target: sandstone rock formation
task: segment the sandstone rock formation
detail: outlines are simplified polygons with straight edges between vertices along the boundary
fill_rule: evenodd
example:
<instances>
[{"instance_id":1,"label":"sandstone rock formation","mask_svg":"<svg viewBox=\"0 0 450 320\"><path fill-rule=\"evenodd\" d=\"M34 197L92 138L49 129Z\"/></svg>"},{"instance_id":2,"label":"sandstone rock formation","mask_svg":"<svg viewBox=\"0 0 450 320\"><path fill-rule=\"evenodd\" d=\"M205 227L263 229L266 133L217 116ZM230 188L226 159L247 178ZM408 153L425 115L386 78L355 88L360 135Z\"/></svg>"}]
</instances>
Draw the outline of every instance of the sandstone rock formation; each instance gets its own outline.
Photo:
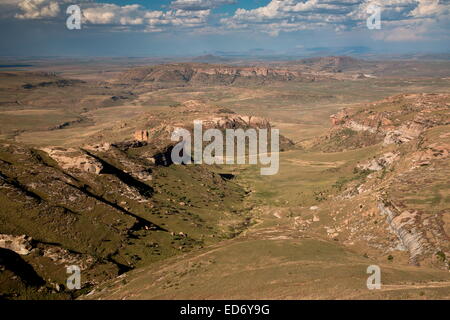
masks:
<instances>
[{"instance_id":1,"label":"sandstone rock formation","mask_svg":"<svg viewBox=\"0 0 450 320\"><path fill-rule=\"evenodd\" d=\"M373 104L366 111L345 109L329 117L336 130L346 128L358 132L365 132L369 134L376 135L380 137L385 145L406 143L419 137L424 130L440 125L450 124L450 118L448 115L449 106L444 101L449 100L449 95L443 94L406 94L392 97ZM398 106L396 109L391 106Z\"/></svg>"},{"instance_id":2,"label":"sandstone rock formation","mask_svg":"<svg viewBox=\"0 0 450 320\"><path fill-rule=\"evenodd\" d=\"M16 236L4 234L0 234L0 248L8 249L13 251L21 255L26 255L30 253L33 247L32 248L31 241L32 241L31 237L27 237L26 235Z\"/></svg>"},{"instance_id":3,"label":"sandstone rock formation","mask_svg":"<svg viewBox=\"0 0 450 320\"><path fill-rule=\"evenodd\" d=\"M109 151L111 148L111 143L105 142L106 143L101 143L89 145L85 145L84 148L84 149L92 151L103 152Z\"/></svg>"},{"instance_id":4,"label":"sandstone rock formation","mask_svg":"<svg viewBox=\"0 0 450 320\"><path fill-rule=\"evenodd\" d=\"M237 115L230 115L219 117L214 117L203 120L205 127L210 128L226 129L241 128L270 128L270 124L268 120L263 118L254 116Z\"/></svg>"},{"instance_id":5,"label":"sandstone rock formation","mask_svg":"<svg viewBox=\"0 0 450 320\"><path fill-rule=\"evenodd\" d=\"M137 141L148 141L149 137L149 132L146 130L136 130L134 134L134 139Z\"/></svg>"},{"instance_id":6,"label":"sandstone rock formation","mask_svg":"<svg viewBox=\"0 0 450 320\"><path fill-rule=\"evenodd\" d=\"M93 157L88 155L82 151L78 149L72 148L66 149L58 147L53 148L51 147L41 149L44 151L53 159L57 162L59 166L64 169L81 171L89 173L100 174L103 168L102 164Z\"/></svg>"},{"instance_id":7,"label":"sandstone rock formation","mask_svg":"<svg viewBox=\"0 0 450 320\"><path fill-rule=\"evenodd\" d=\"M417 264L419 257L430 250L430 247L424 237L423 232L418 226L417 224L419 217L417 213L411 212L406 210L402 212L394 208L392 204L387 204L380 200L378 207L381 213L385 215L388 223L392 231L396 235L410 255L410 262L413 264Z\"/></svg>"},{"instance_id":8,"label":"sandstone rock formation","mask_svg":"<svg viewBox=\"0 0 450 320\"><path fill-rule=\"evenodd\" d=\"M398 154L392 152L388 152L379 157L358 165L357 167L362 170L378 171L383 169L387 167L393 163L398 157Z\"/></svg>"},{"instance_id":9,"label":"sandstone rock formation","mask_svg":"<svg viewBox=\"0 0 450 320\"><path fill-rule=\"evenodd\" d=\"M175 85L186 84L204 83L213 84L223 84L228 85L240 80L254 80L259 81L263 80L284 81L299 80L303 78L300 72L283 69L276 69L261 67L239 67L215 65L203 64L191 64L181 63L177 64L160 65L149 67L132 69L122 74L116 82L125 83L133 82L134 83L141 83L142 85L171 83Z\"/></svg>"}]
</instances>

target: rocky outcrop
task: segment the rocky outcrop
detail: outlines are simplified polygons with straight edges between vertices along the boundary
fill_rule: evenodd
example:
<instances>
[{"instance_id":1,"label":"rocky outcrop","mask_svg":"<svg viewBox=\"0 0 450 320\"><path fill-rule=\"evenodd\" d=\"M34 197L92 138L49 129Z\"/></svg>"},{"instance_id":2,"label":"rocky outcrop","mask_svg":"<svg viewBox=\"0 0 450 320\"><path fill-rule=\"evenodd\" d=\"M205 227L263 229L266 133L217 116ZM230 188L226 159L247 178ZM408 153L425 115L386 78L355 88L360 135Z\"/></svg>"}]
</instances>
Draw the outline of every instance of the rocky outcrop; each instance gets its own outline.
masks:
<instances>
[{"instance_id":1,"label":"rocky outcrop","mask_svg":"<svg viewBox=\"0 0 450 320\"><path fill-rule=\"evenodd\" d=\"M134 139L137 141L148 141L149 137L149 132L146 130L136 130L134 134Z\"/></svg>"},{"instance_id":2,"label":"rocky outcrop","mask_svg":"<svg viewBox=\"0 0 450 320\"><path fill-rule=\"evenodd\" d=\"M414 139L418 138L425 128L424 126L416 122L412 122L401 126L397 129L385 132L385 137L383 142L385 145L394 144L399 144L406 143Z\"/></svg>"},{"instance_id":3,"label":"rocky outcrop","mask_svg":"<svg viewBox=\"0 0 450 320\"><path fill-rule=\"evenodd\" d=\"M96 152L105 152L110 150L112 145L110 144L112 143L104 142L106 143L101 143L90 145L86 145L85 144L84 149Z\"/></svg>"},{"instance_id":4,"label":"rocky outcrop","mask_svg":"<svg viewBox=\"0 0 450 320\"><path fill-rule=\"evenodd\" d=\"M81 171L89 173L100 174L103 168L103 165L93 157L88 155L82 151L78 149L72 148L66 149L58 147L50 147L41 149L44 151L54 160L55 160L62 169L71 170Z\"/></svg>"},{"instance_id":5,"label":"rocky outcrop","mask_svg":"<svg viewBox=\"0 0 450 320\"><path fill-rule=\"evenodd\" d=\"M31 237L27 237L26 235L16 236L5 234L0 234L0 248L11 250L15 252L20 255L26 255L30 253L33 247L32 248L31 241L32 241Z\"/></svg>"},{"instance_id":6,"label":"rocky outcrop","mask_svg":"<svg viewBox=\"0 0 450 320\"><path fill-rule=\"evenodd\" d=\"M207 128L227 129L244 128L270 128L270 124L268 120L260 117L252 116L236 115L231 115L219 117L215 117L204 120L203 124Z\"/></svg>"},{"instance_id":7,"label":"rocky outcrop","mask_svg":"<svg viewBox=\"0 0 450 320\"><path fill-rule=\"evenodd\" d=\"M421 94L419 95L402 95L391 97L370 105L367 109L362 111L357 109L344 109L330 117L331 122L335 130L342 128L350 129L356 132L364 132L382 137L384 145L407 143L418 138L427 129L441 125L446 125L450 123L450 108L448 103L450 96L445 94Z\"/></svg>"},{"instance_id":8,"label":"rocky outcrop","mask_svg":"<svg viewBox=\"0 0 450 320\"><path fill-rule=\"evenodd\" d=\"M398 160L398 153L388 152L377 158L373 159L370 160L357 166L358 169L363 170L378 171L383 169L391 165L397 158Z\"/></svg>"},{"instance_id":9,"label":"rocky outcrop","mask_svg":"<svg viewBox=\"0 0 450 320\"><path fill-rule=\"evenodd\" d=\"M423 166L430 165L432 160L444 159L448 158L450 154L450 143L433 143L428 145L424 146L423 150L421 150L413 154L412 159L415 165L419 166Z\"/></svg>"},{"instance_id":10,"label":"rocky outcrop","mask_svg":"<svg viewBox=\"0 0 450 320\"><path fill-rule=\"evenodd\" d=\"M66 249L56 246L48 245L44 245L41 250L43 256L50 259L57 264L69 266L67 265L75 265L79 266L82 271L90 267L94 264L95 260L92 256L88 255L83 255L71 252Z\"/></svg>"},{"instance_id":11,"label":"rocky outcrop","mask_svg":"<svg viewBox=\"0 0 450 320\"><path fill-rule=\"evenodd\" d=\"M249 128L262 129L271 127L270 122L266 119L260 117L235 114L228 114L221 116L211 115L199 120L202 120L203 129L208 129L212 128L221 129L235 129L240 128L245 129ZM183 127L191 130L193 126L193 122L172 124L167 121L163 121L160 124L147 130L136 130L133 136L134 140L140 142L147 142L155 138L169 140L171 135L177 127ZM189 101L183 104L190 111L195 110L194 108L202 108L202 106L193 101Z\"/></svg>"},{"instance_id":12,"label":"rocky outcrop","mask_svg":"<svg viewBox=\"0 0 450 320\"><path fill-rule=\"evenodd\" d=\"M429 250L429 247L420 229L416 226L418 217L416 213L408 211L399 212L390 204L384 201L380 201L378 204L378 208L382 214L386 215L386 219L392 231L398 238L402 244L408 251L410 255L410 261L413 265L418 263L418 258Z\"/></svg>"}]
</instances>

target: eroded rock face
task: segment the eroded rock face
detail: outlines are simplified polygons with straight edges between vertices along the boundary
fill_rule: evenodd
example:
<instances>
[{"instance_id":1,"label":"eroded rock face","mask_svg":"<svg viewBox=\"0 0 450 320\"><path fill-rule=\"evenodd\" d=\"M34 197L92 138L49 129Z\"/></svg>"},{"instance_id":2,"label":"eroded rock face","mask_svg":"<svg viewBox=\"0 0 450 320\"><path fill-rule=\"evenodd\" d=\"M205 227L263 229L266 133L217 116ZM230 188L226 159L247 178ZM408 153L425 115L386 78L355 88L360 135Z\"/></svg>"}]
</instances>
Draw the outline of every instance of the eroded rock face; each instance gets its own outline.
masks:
<instances>
[{"instance_id":1,"label":"eroded rock face","mask_svg":"<svg viewBox=\"0 0 450 320\"><path fill-rule=\"evenodd\" d=\"M137 141L148 141L149 137L149 132L146 130L136 130L134 134L134 139Z\"/></svg>"},{"instance_id":2,"label":"eroded rock face","mask_svg":"<svg viewBox=\"0 0 450 320\"><path fill-rule=\"evenodd\" d=\"M16 236L4 234L0 234L0 248L11 250L21 255L26 255L30 253L33 247L32 248L31 241L32 241L31 237L27 237L26 235Z\"/></svg>"},{"instance_id":3,"label":"eroded rock face","mask_svg":"<svg viewBox=\"0 0 450 320\"><path fill-rule=\"evenodd\" d=\"M450 153L450 143L433 143L423 147L424 149L415 153L412 158L412 160L416 165L421 166L429 165L432 160L445 159L449 157Z\"/></svg>"},{"instance_id":4,"label":"eroded rock face","mask_svg":"<svg viewBox=\"0 0 450 320\"><path fill-rule=\"evenodd\" d=\"M53 148L51 147L41 149L44 151L64 169L67 170L74 170L81 171L89 173L100 174L103 168L103 165L93 157L78 149L72 148L66 149L57 147Z\"/></svg>"},{"instance_id":5,"label":"eroded rock face","mask_svg":"<svg viewBox=\"0 0 450 320\"><path fill-rule=\"evenodd\" d=\"M204 120L204 125L208 128L226 129L245 128L270 128L270 123L265 119L258 117L254 116L232 115L227 115L229 116L215 117Z\"/></svg>"},{"instance_id":6,"label":"eroded rock face","mask_svg":"<svg viewBox=\"0 0 450 320\"><path fill-rule=\"evenodd\" d=\"M388 223L392 231L398 238L410 254L410 261L412 264L416 264L419 257L423 254L429 251L429 246L421 231L417 226L418 215L416 213L407 211L399 212L394 208L383 202L379 202L378 207L381 213L385 215Z\"/></svg>"},{"instance_id":7,"label":"eroded rock face","mask_svg":"<svg viewBox=\"0 0 450 320\"><path fill-rule=\"evenodd\" d=\"M448 125L450 122L449 114L450 110L448 103L450 96L445 94L430 94L410 95L406 94L404 95L394 96L370 105L370 107L365 111L344 109L330 117L331 122L336 129L343 128L347 128L357 132L367 132L373 135L377 135L383 137L383 145L407 143L418 138L424 131L430 128L441 125Z\"/></svg>"},{"instance_id":8,"label":"eroded rock face","mask_svg":"<svg viewBox=\"0 0 450 320\"><path fill-rule=\"evenodd\" d=\"M249 116L230 113L222 116L210 115L203 116L203 119L197 119L202 121L203 129L205 130L214 128L215 129L239 129L237 128L246 129L250 128L259 129L269 129L271 126L269 120L255 116ZM161 123L153 127L151 127L147 130L136 130L133 137L135 141L142 142L146 142L153 141L154 138L169 140L176 128L185 128L189 130L193 130L193 122L186 122L172 123L168 121L162 121ZM190 113L198 110L206 109L206 107L200 103L190 100L182 104Z\"/></svg>"},{"instance_id":9,"label":"eroded rock face","mask_svg":"<svg viewBox=\"0 0 450 320\"><path fill-rule=\"evenodd\" d=\"M383 169L391 165L398 157L398 153L388 152L379 157L375 159L370 160L364 163L358 165L357 167L362 170L378 171Z\"/></svg>"},{"instance_id":10,"label":"eroded rock face","mask_svg":"<svg viewBox=\"0 0 450 320\"><path fill-rule=\"evenodd\" d=\"M103 152L109 151L111 148L111 144L106 142L105 143L101 143L90 145L88 145L84 146L84 149L92 151Z\"/></svg>"},{"instance_id":11,"label":"eroded rock face","mask_svg":"<svg viewBox=\"0 0 450 320\"><path fill-rule=\"evenodd\" d=\"M237 79L241 78L252 79L270 79L284 81L294 80L301 77L300 71L292 71L285 69L276 69L261 67L238 67L214 65L202 64L170 64L168 65L161 65L153 67L132 69L126 72L121 76L119 81L128 81L148 83L162 83L167 82L190 83L198 83L207 82L212 84L216 83L227 84L231 84Z\"/></svg>"},{"instance_id":12,"label":"eroded rock face","mask_svg":"<svg viewBox=\"0 0 450 320\"><path fill-rule=\"evenodd\" d=\"M385 137L383 142L385 145L394 144L399 144L406 143L414 139L418 138L425 128L424 126L418 123L412 122L414 123L409 123L401 126L395 130L390 130L385 133Z\"/></svg>"},{"instance_id":13,"label":"eroded rock face","mask_svg":"<svg viewBox=\"0 0 450 320\"><path fill-rule=\"evenodd\" d=\"M372 112L366 114L362 117L356 116L352 110L344 109L336 114L330 116L331 123L335 126L340 125L344 127L349 128L356 131L369 131L373 133L378 131L380 127L386 128L392 125L392 121L389 119L387 114L383 112L379 113Z\"/></svg>"}]
</instances>

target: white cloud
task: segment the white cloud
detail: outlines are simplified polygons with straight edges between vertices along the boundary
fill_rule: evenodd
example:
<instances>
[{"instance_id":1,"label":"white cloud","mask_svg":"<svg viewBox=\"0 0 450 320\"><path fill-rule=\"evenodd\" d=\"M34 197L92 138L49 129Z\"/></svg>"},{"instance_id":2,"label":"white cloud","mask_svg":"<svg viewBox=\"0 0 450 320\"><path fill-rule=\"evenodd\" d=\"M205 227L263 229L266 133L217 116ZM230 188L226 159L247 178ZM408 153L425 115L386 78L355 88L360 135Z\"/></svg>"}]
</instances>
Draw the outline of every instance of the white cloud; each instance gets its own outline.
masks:
<instances>
[{"instance_id":1,"label":"white cloud","mask_svg":"<svg viewBox=\"0 0 450 320\"><path fill-rule=\"evenodd\" d=\"M411 15L414 17L426 17L438 15L447 14L449 13L449 7L442 4L441 4L439 0L418 0L419 2L418 6L412 11L411 10Z\"/></svg>"},{"instance_id":2,"label":"white cloud","mask_svg":"<svg viewBox=\"0 0 450 320\"><path fill-rule=\"evenodd\" d=\"M57 16L60 12L60 7L58 1L48 0L23 0L17 4L22 12L15 15L16 18L21 19L34 19L53 18Z\"/></svg>"},{"instance_id":3,"label":"white cloud","mask_svg":"<svg viewBox=\"0 0 450 320\"><path fill-rule=\"evenodd\" d=\"M98 24L107 24L130 25L136 25L144 23L144 19L145 13L140 5L132 5L120 6L113 4L103 4L101 5L97 5L93 7L83 8L82 11L85 23Z\"/></svg>"},{"instance_id":4,"label":"white cloud","mask_svg":"<svg viewBox=\"0 0 450 320\"><path fill-rule=\"evenodd\" d=\"M259 30L274 36L278 35L280 31L288 32L326 27L344 23L348 18L346 15L359 4L360 0L345 0L341 1L329 0L309 0L305 1L293 0L272 0L265 6L250 10L240 8L236 10L235 14L231 17L222 19L221 22L229 27L237 29L242 28Z\"/></svg>"},{"instance_id":5,"label":"white cloud","mask_svg":"<svg viewBox=\"0 0 450 320\"><path fill-rule=\"evenodd\" d=\"M221 33L242 30L253 32L262 32L276 37L280 32L293 32L303 30L327 29L342 32L357 29L362 30L366 28L367 8L369 4L378 3L382 8L382 31L371 32L370 36L382 37L388 41L394 41L402 39L418 39L418 32L412 37L413 30L421 30L421 39L426 38L427 31L432 30L442 32L448 26L450 19L450 0L444 0L272 0L267 4L251 10L240 8L230 15L220 19L213 19L212 9L225 4L236 3L236 0L172 0L167 10L149 10L139 4L131 4L122 6L110 3L98 3L93 0L0 0L0 17L7 15L21 19L40 19L65 18L64 5L77 2L82 8L84 23L88 25L108 25L111 29L119 31L132 29L138 29L149 32L159 32L173 28L189 30L195 28L197 32ZM388 35L391 29L393 35Z\"/></svg>"},{"instance_id":6,"label":"white cloud","mask_svg":"<svg viewBox=\"0 0 450 320\"><path fill-rule=\"evenodd\" d=\"M221 19L221 22L229 28L236 29L259 31L275 36L282 32L289 32L301 30L327 28L340 32L347 30L366 28L366 20L369 16L367 9L369 5L376 3L382 8L381 14L383 29L399 21L403 28L396 30L395 35L384 37L391 41L398 39L411 39L415 37L407 35L415 28L419 27L423 28L430 27L430 23L425 24L425 19L431 17L448 21L450 4L448 0L340 0L272 0L266 5L250 10L240 8L236 10L233 16ZM416 35L415 39L420 38Z\"/></svg>"},{"instance_id":7,"label":"white cloud","mask_svg":"<svg viewBox=\"0 0 450 320\"><path fill-rule=\"evenodd\" d=\"M175 1L180 8L176 9L175 8L165 11L149 10L138 4L131 4L122 6L110 3L98 3L92 0L0 0L0 17L5 18L9 18L13 17L17 19L26 20L61 18L65 19L65 6L72 4L77 4L81 6L83 17L83 23L89 25L111 25L115 31L127 30L126 26L133 27L141 27L142 31L155 32L163 31L169 27L183 27L188 28L206 26L211 13L211 9L203 9L197 8L194 10L182 9L182 4L187 5L189 1L194 4L214 7L226 3L233 3L235 0L219 0L215 1L209 0L181 0Z\"/></svg>"},{"instance_id":8,"label":"white cloud","mask_svg":"<svg viewBox=\"0 0 450 320\"><path fill-rule=\"evenodd\" d=\"M133 5L120 6L113 4L95 4L95 6L87 7L82 10L85 23L96 25L110 25L133 26L139 25L143 26L145 31L152 32L164 31L163 27L171 26L186 27L196 27L205 25L210 14L210 10L201 10L191 11L183 10L155 11L147 10L143 7L135 4Z\"/></svg>"}]
</instances>

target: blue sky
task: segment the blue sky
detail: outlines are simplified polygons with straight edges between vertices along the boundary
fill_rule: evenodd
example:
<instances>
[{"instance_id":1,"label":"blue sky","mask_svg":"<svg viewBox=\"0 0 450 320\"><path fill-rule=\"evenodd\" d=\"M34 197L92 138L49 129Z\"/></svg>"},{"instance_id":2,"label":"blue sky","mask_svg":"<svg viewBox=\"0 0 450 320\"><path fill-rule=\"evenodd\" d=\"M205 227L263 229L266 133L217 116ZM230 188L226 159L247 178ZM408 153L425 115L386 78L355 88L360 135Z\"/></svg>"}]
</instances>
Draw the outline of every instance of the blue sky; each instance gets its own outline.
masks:
<instances>
[{"instance_id":1,"label":"blue sky","mask_svg":"<svg viewBox=\"0 0 450 320\"><path fill-rule=\"evenodd\" d=\"M218 53L310 55L321 49L332 53L376 53L383 54L429 52L450 52L450 0L249 0L67 0L0 0L0 54L10 56L177 56ZM78 4L82 11L82 30L68 30L66 26L66 8L72 4ZM381 11L381 30L368 30L366 21L370 14L367 9L370 4L377 4Z\"/></svg>"}]
</instances>

